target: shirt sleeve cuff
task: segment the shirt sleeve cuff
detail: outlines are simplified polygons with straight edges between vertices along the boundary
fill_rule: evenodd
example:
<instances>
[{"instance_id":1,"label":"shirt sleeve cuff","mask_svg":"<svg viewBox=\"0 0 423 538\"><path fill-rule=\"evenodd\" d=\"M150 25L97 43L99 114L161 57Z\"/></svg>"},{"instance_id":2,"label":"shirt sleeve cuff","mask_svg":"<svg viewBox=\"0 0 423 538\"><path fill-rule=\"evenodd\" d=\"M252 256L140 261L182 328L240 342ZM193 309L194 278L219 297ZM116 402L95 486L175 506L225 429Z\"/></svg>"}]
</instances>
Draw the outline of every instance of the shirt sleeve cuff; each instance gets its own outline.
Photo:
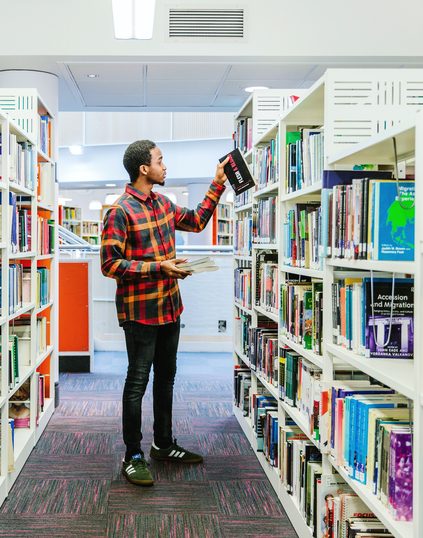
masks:
<instances>
[{"instance_id":1,"label":"shirt sleeve cuff","mask_svg":"<svg viewBox=\"0 0 423 538\"><path fill-rule=\"evenodd\" d=\"M219 195L223 193L225 191L226 187L224 184L220 184L213 180L211 184L211 190L217 194Z\"/></svg>"}]
</instances>

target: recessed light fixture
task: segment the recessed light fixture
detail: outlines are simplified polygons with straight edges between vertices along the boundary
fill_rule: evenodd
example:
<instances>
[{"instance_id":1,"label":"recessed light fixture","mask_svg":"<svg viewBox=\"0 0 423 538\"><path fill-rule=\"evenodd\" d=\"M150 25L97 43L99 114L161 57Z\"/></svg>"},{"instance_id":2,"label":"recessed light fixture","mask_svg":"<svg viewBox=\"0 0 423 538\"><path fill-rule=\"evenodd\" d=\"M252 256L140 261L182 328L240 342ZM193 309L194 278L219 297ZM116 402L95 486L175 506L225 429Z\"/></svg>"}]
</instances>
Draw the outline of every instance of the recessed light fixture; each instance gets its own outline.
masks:
<instances>
[{"instance_id":1,"label":"recessed light fixture","mask_svg":"<svg viewBox=\"0 0 423 538\"><path fill-rule=\"evenodd\" d=\"M268 87L264 86L252 86L244 88L244 92L245 91L249 93L252 93L253 91L260 90L265 90L269 89Z\"/></svg>"},{"instance_id":2,"label":"recessed light fixture","mask_svg":"<svg viewBox=\"0 0 423 538\"><path fill-rule=\"evenodd\" d=\"M69 150L72 155L82 155L84 151L83 146L79 145L71 145L70 147L69 145Z\"/></svg>"},{"instance_id":3,"label":"recessed light fixture","mask_svg":"<svg viewBox=\"0 0 423 538\"><path fill-rule=\"evenodd\" d=\"M115 39L151 39L153 34L154 19L155 11L155 0L112 0Z\"/></svg>"},{"instance_id":4,"label":"recessed light fixture","mask_svg":"<svg viewBox=\"0 0 423 538\"><path fill-rule=\"evenodd\" d=\"M118 186L114 183L108 183L104 185L107 187L114 187Z\"/></svg>"},{"instance_id":5,"label":"recessed light fixture","mask_svg":"<svg viewBox=\"0 0 423 538\"><path fill-rule=\"evenodd\" d=\"M100 76L97 74L87 74L87 77L93 79L93 78L97 78Z\"/></svg>"},{"instance_id":6,"label":"recessed light fixture","mask_svg":"<svg viewBox=\"0 0 423 538\"><path fill-rule=\"evenodd\" d=\"M190 193L187 191L182 191L183 196L184 195L188 195Z\"/></svg>"}]
</instances>

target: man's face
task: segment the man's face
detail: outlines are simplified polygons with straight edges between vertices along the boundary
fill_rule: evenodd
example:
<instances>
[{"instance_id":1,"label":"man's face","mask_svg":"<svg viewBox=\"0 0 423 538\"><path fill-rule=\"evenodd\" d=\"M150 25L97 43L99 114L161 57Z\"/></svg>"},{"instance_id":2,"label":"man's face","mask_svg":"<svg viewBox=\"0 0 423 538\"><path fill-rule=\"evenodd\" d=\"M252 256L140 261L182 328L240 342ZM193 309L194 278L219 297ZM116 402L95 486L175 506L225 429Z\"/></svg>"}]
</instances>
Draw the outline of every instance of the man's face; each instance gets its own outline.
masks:
<instances>
[{"instance_id":1,"label":"man's face","mask_svg":"<svg viewBox=\"0 0 423 538\"><path fill-rule=\"evenodd\" d=\"M151 162L148 167L147 180L154 185L154 184L163 185L165 184L166 172L166 167L163 161L162 151L157 147L150 150L151 156Z\"/></svg>"}]
</instances>

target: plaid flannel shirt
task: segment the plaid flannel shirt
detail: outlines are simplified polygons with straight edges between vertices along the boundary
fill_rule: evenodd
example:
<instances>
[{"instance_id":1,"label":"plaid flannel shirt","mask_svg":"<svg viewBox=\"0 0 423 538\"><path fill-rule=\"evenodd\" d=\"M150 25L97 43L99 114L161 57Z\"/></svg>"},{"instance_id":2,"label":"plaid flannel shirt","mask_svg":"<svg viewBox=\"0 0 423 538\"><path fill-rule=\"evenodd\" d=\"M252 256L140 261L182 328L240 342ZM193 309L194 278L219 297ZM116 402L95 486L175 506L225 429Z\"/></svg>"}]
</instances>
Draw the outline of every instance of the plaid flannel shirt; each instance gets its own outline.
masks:
<instances>
[{"instance_id":1,"label":"plaid flannel shirt","mask_svg":"<svg viewBox=\"0 0 423 538\"><path fill-rule=\"evenodd\" d=\"M152 325L158 325L175 322L183 310L177 279L167 277L161 273L159 262L176 257L175 246L175 230L198 232L202 231L210 219L223 192L225 187L213 181L202 202L193 210L178 206L165 196L154 192L147 196L128 183L124 193L107 212L104 221L101 246L101 267L104 275L116 279L117 283L116 300L118 319L120 325L129 320Z\"/></svg>"}]
</instances>

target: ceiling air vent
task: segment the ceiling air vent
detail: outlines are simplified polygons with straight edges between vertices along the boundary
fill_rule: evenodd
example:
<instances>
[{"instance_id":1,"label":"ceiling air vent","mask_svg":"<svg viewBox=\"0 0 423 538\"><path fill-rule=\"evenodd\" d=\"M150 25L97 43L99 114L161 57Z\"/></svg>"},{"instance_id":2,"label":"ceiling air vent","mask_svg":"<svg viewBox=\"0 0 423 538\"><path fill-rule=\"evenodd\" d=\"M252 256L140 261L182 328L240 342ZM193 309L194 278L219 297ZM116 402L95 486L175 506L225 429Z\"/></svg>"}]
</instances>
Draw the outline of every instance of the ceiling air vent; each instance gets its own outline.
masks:
<instances>
[{"instance_id":1,"label":"ceiling air vent","mask_svg":"<svg viewBox=\"0 0 423 538\"><path fill-rule=\"evenodd\" d=\"M244 38L244 9L169 9L169 37L187 37L191 38L204 37L239 38Z\"/></svg>"}]
</instances>

